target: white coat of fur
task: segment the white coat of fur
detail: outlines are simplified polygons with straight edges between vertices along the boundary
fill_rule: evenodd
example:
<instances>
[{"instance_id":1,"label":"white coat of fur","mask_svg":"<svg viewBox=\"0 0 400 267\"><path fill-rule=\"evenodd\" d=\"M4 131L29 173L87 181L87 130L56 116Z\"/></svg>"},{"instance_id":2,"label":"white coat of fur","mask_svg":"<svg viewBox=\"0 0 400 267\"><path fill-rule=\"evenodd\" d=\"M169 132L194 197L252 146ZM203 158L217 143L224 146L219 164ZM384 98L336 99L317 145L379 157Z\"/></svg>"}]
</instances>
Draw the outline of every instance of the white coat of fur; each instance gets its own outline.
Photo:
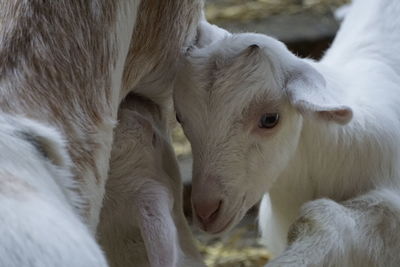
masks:
<instances>
[{"instance_id":1,"label":"white coat of fur","mask_svg":"<svg viewBox=\"0 0 400 267\"><path fill-rule=\"evenodd\" d=\"M82 203L76 192L77 187L71 181L71 161L67 153L63 139L60 134L49 127L29 119L1 114L0 119L0 177L0 233L1 237L0 252L0 266L14 267L29 266L35 267L52 266L68 267L73 266L90 267L99 267L107 265L102 252L96 243L91 234L77 213Z\"/></svg>"},{"instance_id":2,"label":"white coat of fur","mask_svg":"<svg viewBox=\"0 0 400 267\"><path fill-rule=\"evenodd\" d=\"M0 265L9 267L41 266L106 266L106 262L94 238L104 195L115 123L120 102L128 92L148 78L152 81L163 80L165 84L173 79L176 71L175 63L183 48L192 42L203 1L102 0L54 1L33 0L29 1L0 1L0 123L14 127L15 131L8 132L2 140L4 144L0 149L4 162L0 162L0 172L7 170L0 178L0 183L11 183L18 185L19 180L31 179L26 183L35 190L41 191L29 202L16 202L9 205L7 201L0 201L0 217L8 215L12 206L12 215L0 221L3 239L0 243ZM55 172L53 167L43 168L44 160L31 151L31 147L25 144L23 138L15 134L23 126L19 124L28 124L33 127L34 136L40 137L37 148L53 160L55 155L60 154L69 159L67 172ZM6 186L4 193L19 198L18 194ZM2 123L3 115L11 121ZM5 241L8 235L13 237L10 242ZM156 93L161 95L166 93L162 89ZM168 73L160 71L168 68ZM91 235L86 230L91 229Z\"/></svg>"},{"instance_id":3,"label":"white coat of fur","mask_svg":"<svg viewBox=\"0 0 400 267\"><path fill-rule=\"evenodd\" d=\"M222 205L215 221L206 228L210 232L221 232L234 226L250 207L268 191L261 206L260 226L268 247L277 254L285 250L288 231L290 245L283 254L269 265L274 266L397 266L400 261L400 240L397 236L400 211L399 189L400 121L400 56L398 44L400 40L400 3L396 1L359 0L354 2L332 46L320 62L298 58L289 52L283 44L271 38L256 34L230 34L203 24L200 31L220 37L211 44L190 51L185 69L175 92L175 104L185 132L192 144L194 157L193 186L193 202L200 202L207 198L222 199ZM280 113L280 122L273 130L258 129L259 119L264 113Z\"/></svg>"}]
</instances>

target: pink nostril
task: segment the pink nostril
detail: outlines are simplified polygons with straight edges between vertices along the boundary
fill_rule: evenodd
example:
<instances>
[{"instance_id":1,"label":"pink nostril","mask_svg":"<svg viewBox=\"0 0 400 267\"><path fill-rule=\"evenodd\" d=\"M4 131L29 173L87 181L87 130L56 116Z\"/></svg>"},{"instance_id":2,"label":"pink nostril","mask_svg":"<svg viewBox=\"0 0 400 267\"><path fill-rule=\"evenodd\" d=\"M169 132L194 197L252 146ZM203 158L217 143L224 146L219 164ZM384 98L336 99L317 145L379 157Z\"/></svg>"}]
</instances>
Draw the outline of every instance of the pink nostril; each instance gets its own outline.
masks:
<instances>
[{"instance_id":1,"label":"pink nostril","mask_svg":"<svg viewBox=\"0 0 400 267\"><path fill-rule=\"evenodd\" d=\"M204 201L199 203L195 203L194 206L195 211L197 215L201 222L205 225L211 222L216 218L221 206L222 202L221 200L218 200L214 201Z\"/></svg>"}]
</instances>

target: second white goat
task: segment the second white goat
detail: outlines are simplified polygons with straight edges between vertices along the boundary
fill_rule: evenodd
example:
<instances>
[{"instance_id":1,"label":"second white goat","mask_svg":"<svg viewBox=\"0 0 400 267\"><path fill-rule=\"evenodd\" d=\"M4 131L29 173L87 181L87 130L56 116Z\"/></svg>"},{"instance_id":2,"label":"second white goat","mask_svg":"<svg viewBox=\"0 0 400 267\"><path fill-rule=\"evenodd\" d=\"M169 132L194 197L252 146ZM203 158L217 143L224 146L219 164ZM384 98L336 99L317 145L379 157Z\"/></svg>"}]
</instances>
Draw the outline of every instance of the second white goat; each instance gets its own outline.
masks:
<instances>
[{"instance_id":1,"label":"second white goat","mask_svg":"<svg viewBox=\"0 0 400 267\"><path fill-rule=\"evenodd\" d=\"M366 0L355 1L332 46L320 62L295 57L281 42L267 36L249 33L232 35L205 22L200 25L199 36L201 46L190 50L175 91L175 105L184 130L192 145L194 160L192 202L200 227L211 233L218 233L232 228L254 204L268 191L261 206L260 225L269 248L277 254L285 250L288 232L290 246L271 265L282 266L397 266L400 261L400 238L392 233L399 232L400 212L399 184L400 128L400 16L400 4L397 0L385 1Z\"/></svg>"}]
</instances>

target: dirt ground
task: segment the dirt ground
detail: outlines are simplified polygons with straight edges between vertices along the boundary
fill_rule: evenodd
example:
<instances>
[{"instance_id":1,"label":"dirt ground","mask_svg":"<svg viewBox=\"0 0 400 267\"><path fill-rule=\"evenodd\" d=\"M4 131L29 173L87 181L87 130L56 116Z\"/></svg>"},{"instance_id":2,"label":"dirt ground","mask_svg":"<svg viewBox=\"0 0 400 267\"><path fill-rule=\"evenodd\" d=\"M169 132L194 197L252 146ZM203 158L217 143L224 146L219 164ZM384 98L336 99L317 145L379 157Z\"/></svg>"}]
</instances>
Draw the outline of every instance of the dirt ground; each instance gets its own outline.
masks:
<instances>
[{"instance_id":1,"label":"dirt ground","mask_svg":"<svg viewBox=\"0 0 400 267\"><path fill-rule=\"evenodd\" d=\"M206 15L209 21L232 30L244 28L248 30L266 33L274 32L277 37L288 44L290 49L299 54L320 56L331 41L339 25L333 18L332 12L349 0L209 0L206 4ZM210 236L193 227L198 246L208 266L213 267L253 267L264 266L272 255L261 245L257 225L257 207L250 211L239 225L229 233L219 237ZM173 133L174 148L177 154L186 188L185 196L186 196L185 210L190 218L190 202L191 154L190 146L183 134L181 129L178 125ZM309 33L310 24L317 30ZM300 28L292 29L293 22ZM294 22L290 19L297 16L298 20ZM316 17L317 24L309 17ZM259 30L267 27L267 32ZM272 16L275 20L269 20ZM291 42L296 45L291 46Z\"/></svg>"}]
</instances>

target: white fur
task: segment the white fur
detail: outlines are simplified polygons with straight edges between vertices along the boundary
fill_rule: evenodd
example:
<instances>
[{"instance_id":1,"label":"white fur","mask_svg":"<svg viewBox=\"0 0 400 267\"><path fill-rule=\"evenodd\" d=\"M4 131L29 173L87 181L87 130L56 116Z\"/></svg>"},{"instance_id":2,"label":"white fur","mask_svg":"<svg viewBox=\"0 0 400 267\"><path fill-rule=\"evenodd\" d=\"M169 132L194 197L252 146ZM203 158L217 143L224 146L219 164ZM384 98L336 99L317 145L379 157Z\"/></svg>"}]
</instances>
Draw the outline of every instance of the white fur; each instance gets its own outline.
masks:
<instances>
[{"instance_id":1,"label":"white fur","mask_svg":"<svg viewBox=\"0 0 400 267\"><path fill-rule=\"evenodd\" d=\"M116 25L108 33L111 40L116 43L117 57L112 68L112 94L109 99L112 109L111 113L105 114L101 123L91 137L100 145L95 158L98 175L97 177L93 166L80 173L82 179L75 183L76 179L72 173L70 153L64 144L65 137L74 133L81 137L85 136L79 120L71 122L71 132L64 131L60 134L55 129L58 122L52 115L41 117L40 121L48 121L49 126L15 115L0 114L0 159L0 233L2 237L0 244L0 266L12 267L35 266L73 266L92 267L107 266L105 258L94 238L102 202L112 143L112 133L120 99L122 74L135 22L140 0L129 0L118 5ZM3 79L1 88L5 103L12 103L10 113L25 114L20 109L18 100L13 103L13 93L19 90L12 88L17 82ZM82 110L79 101L86 101L69 97L70 103L58 103L61 109L73 105L80 119L85 119L88 115ZM51 98L52 94L42 95L38 92L35 96L39 103L45 97ZM29 105L29 95L24 99L19 99L25 105ZM36 111L41 108L32 105L26 109ZM14 7L20 4L2 6L3 9ZM32 58L27 67L36 64ZM107 104L99 97L99 105ZM27 117L37 117L35 112ZM5 88L11 87L9 94ZM90 61L86 68L92 67ZM14 23L20 23L16 17ZM104 90L99 87L92 90ZM38 78L45 81L47 77ZM61 29L60 25L52 25ZM84 199L77 196L83 195ZM83 223L82 218L87 219ZM44 43L43 47L49 44ZM55 37L54 42L58 41Z\"/></svg>"},{"instance_id":2,"label":"white fur","mask_svg":"<svg viewBox=\"0 0 400 267\"><path fill-rule=\"evenodd\" d=\"M51 128L28 119L0 114L0 146L2 152L0 156L0 233L1 237L0 248L0 266L14 267L29 266L62 266L66 267L75 266L107 266L105 258L87 228L78 216L77 211L82 203L76 193L77 187L71 183L70 161L60 134Z\"/></svg>"},{"instance_id":3,"label":"white fur","mask_svg":"<svg viewBox=\"0 0 400 267\"><path fill-rule=\"evenodd\" d=\"M137 14L141 1L142 0L130 0L128 1L120 1L118 10L115 33L110 33L110 35L115 34L117 50L118 52L113 71L111 72L112 86L112 96L110 100L112 109L112 113L110 118L104 119L105 123L100 127L100 131L95 137L102 145L102 149L96 155L96 160L97 164L100 168L100 175L105 176L108 174L110 154L113 138L113 129L115 125L115 119L117 115L118 107L122 99L120 94L122 85L122 77L126 59L131 41L134 28L136 24ZM88 222L93 232L96 232L96 228L99 220L99 216L102 205L102 200L104 196L105 186L105 181L108 179L101 179L101 185L96 185L90 184L86 186L87 193L92 207L91 206ZM90 177L94 175L90 169L89 169L85 175ZM87 181L95 181L95 179L87 179Z\"/></svg>"},{"instance_id":4,"label":"white fur","mask_svg":"<svg viewBox=\"0 0 400 267\"><path fill-rule=\"evenodd\" d=\"M400 241L377 222L385 222L398 231L399 202L398 198L400 175L398 166L400 151L400 57L398 45L400 38L400 1L388 1L360 0L354 2L331 48L320 62L297 58L278 41L259 34L236 34L215 40L208 46L191 50L175 92L175 104L185 132L192 144L194 160L193 195L195 204L209 198L220 199L223 203L217 217L207 228L211 233L229 229L267 192L261 207L260 225L268 247L277 255L286 247L286 235L298 216L299 220L292 226L298 233L292 234L291 246L270 266L365 266L371 264L381 266L394 266L400 262L397 251ZM273 130L258 129L259 119L264 113L280 113L280 122ZM214 28L204 25L212 32ZM384 192L391 192L387 197Z\"/></svg>"},{"instance_id":5,"label":"white fur","mask_svg":"<svg viewBox=\"0 0 400 267\"><path fill-rule=\"evenodd\" d=\"M141 35L144 49L133 53L133 58L141 56L139 61L131 60L125 65L128 53L135 43L134 33L138 12L143 12L145 20L170 4L172 8L162 16L170 22L165 28L186 37L189 44L193 34L192 25L196 24L201 3L188 1L184 7L177 1L163 5L157 2L148 2L147 10L143 8L140 0L107 0L73 3L63 2L51 4L35 1L13 3L9 1L0 4L2 12L1 55L2 78L1 83L2 109L11 116L0 115L0 123L5 129L1 139L0 183L5 183L4 190L0 186L0 197L11 198L0 202L0 228L4 241L0 242L0 266L105 266L106 262L93 237L86 232L88 227L95 234L104 195L113 138L113 129L121 99L129 90L121 90L123 86L131 88L144 76L165 76L154 70L154 66L168 65L169 71L166 80L171 81L176 69L159 59L172 52L179 51L184 44L184 39L164 46L167 52L154 57L149 65L146 61L152 53L146 50L149 43L158 44L153 37L166 31L155 31L153 36ZM132 67L140 70L128 81L122 81L122 75ZM16 113L49 124L52 128L18 117ZM141 20L145 29L159 29L150 22ZM18 132L22 128L30 129L29 134L17 135L14 130ZM85 220L86 228L78 219L79 212ZM69 141L65 149L61 136ZM32 152L32 142L39 151ZM166 94L161 86L159 93ZM69 156L76 166L71 166ZM53 127L59 130L61 135L54 131ZM186 11L194 16L186 16ZM69 13L77 15L73 19ZM33 192L23 192L24 188ZM76 181L76 186L72 185L72 181ZM84 199L77 199L80 194ZM23 200L29 197L29 202Z\"/></svg>"},{"instance_id":6,"label":"white fur","mask_svg":"<svg viewBox=\"0 0 400 267\"><path fill-rule=\"evenodd\" d=\"M115 267L138 266L166 267L171 266L204 266L200 256L195 247L190 230L183 213L182 194L182 184L177 163L163 123L155 110L150 107L156 107L154 103L146 105L141 98L131 100L133 96L129 96L129 105L124 104L119 113L119 124L115 131L115 140L112 153L110 174L106 189L106 194L99 227L100 242L109 258L110 265Z\"/></svg>"},{"instance_id":7,"label":"white fur","mask_svg":"<svg viewBox=\"0 0 400 267\"><path fill-rule=\"evenodd\" d=\"M337 8L334 12L334 16L337 21L343 21L346 16L348 13L351 7L351 4L345 4Z\"/></svg>"}]
</instances>

